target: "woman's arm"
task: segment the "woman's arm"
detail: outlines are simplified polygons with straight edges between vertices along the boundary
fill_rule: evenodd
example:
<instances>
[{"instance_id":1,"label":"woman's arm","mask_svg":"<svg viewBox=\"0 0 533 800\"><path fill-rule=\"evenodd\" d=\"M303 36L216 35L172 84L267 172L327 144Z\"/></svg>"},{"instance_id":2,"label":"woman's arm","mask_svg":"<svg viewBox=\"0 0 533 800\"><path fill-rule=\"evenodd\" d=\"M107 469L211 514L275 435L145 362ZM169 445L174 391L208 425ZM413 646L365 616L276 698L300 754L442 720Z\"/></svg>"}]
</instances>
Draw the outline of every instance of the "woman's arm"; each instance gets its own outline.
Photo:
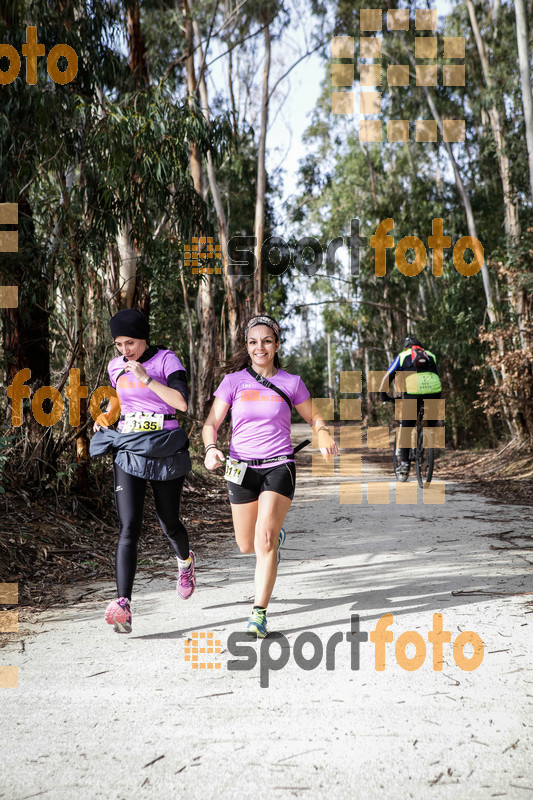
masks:
<instances>
[{"instance_id":1,"label":"woman's arm","mask_svg":"<svg viewBox=\"0 0 533 800\"><path fill-rule=\"evenodd\" d=\"M399 355L394 360L389 366L382 379L378 392L381 395L388 393L395 378L396 374L400 366Z\"/></svg>"},{"instance_id":2,"label":"woman's arm","mask_svg":"<svg viewBox=\"0 0 533 800\"><path fill-rule=\"evenodd\" d=\"M120 414L120 401L118 395L109 398L108 405L108 410L98 416L93 426L93 431L98 431L102 427L107 427L113 424L118 418Z\"/></svg>"},{"instance_id":3,"label":"woman's arm","mask_svg":"<svg viewBox=\"0 0 533 800\"><path fill-rule=\"evenodd\" d=\"M183 395L177 389L173 389L161 383L154 379L149 381L148 389L152 391L166 403L181 412L186 412L188 407ZM137 379L146 384L149 377L144 367L139 362L133 361L128 361L123 370L132 373Z\"/></svg>"},{"instance_id":4,"label":"woman's arm","mask_svg":"<svg viewBox=\"0 0 533 800\"><path fill-rule=\"evenodd\" d=\"M205 464L206 468L212 470L220 466L224 459L224 455L221 450L216 447L217 436L218 430L230 407L230 405L216 396L214 401L202 430L202 438L206 449Z\"/></svg>"},{"instance_id":5,"label":"woman's arm","mask_svg":"<svg viewBox=\"0 0 533 800\"><path fill-rule=\"evenodd\" d=\"M313 411L313 403L311 397L294 407L303 419L310 424L313 429L317 432L319 448L326 462L329 463L331 455L338 455L338 447L334 440L330 435L325 421L317 411ZM322 430L318 429L326 428Z\"/></svg>"},{"instance_id":6,"label":"woman's arm","mask_svg":"<svg viewBox=\"0 0 533 800\"><path fill-rule=\"evenodd\" d=\"M177 389L173 389L153 379L149 384L148 388L152 391L166 403L182 413L187 411L188 405L183 396Z\"/></svg>"}]
</instances>

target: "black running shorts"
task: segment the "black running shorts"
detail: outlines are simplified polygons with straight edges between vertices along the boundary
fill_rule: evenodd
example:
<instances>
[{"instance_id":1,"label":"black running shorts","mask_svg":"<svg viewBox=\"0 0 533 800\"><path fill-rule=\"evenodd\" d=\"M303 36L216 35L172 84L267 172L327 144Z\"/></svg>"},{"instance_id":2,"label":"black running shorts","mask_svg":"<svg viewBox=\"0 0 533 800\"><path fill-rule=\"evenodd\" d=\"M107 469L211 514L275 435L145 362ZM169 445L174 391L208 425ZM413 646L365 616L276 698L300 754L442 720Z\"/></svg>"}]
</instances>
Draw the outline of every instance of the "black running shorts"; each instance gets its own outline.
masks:
<instances>
[{"instance_id":1,"label":"black running shorts","mask_svg":"<svg viewBox=\"0 0 533 800\"><path fill-rule=\"evenodd\" d=\"M248 467L241 485L227 481L230 504L243 504L256 501L260 493L266 491L272 491L287 497L292 500L294 495L296 471L294 461L264 468L254 468Z\"/></svg>"}]
</instances>

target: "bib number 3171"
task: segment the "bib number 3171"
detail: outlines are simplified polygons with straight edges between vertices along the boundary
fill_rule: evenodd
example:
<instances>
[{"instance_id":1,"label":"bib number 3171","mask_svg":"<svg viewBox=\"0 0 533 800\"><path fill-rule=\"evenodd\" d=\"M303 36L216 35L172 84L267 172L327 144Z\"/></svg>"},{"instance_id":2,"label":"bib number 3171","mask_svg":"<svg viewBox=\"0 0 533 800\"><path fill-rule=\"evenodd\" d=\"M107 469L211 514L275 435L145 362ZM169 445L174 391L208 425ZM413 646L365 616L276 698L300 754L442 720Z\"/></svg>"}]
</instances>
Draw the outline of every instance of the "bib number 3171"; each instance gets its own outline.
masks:
<instances>
[{"instance_id":1,"label":"bib number 3171","mask_svg":"<svg viewBox=\"0 0 533 800\"><path fill-rule=\"evenodd\" d=\"M240 462L234 459L228 457L226 460L225 479L241 486L247 467L246 462Z\"/></svg>"}]
</instances>

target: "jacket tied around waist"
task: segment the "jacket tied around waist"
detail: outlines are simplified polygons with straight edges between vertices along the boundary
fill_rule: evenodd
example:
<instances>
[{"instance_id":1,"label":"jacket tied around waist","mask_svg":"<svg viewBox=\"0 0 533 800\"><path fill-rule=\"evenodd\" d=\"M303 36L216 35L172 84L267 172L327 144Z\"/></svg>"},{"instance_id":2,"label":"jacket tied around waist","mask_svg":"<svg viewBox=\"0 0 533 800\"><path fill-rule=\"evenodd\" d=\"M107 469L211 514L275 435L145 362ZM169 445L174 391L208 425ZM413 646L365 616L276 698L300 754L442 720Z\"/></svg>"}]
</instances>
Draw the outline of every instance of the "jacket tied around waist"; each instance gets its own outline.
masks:
<instances>
[{"instance_id":1,"label":"jacket tied around waist","mask_svg":"<svg viewBox=\"0 0 533 800\"><path fill-rule=\"evenodd\" d=\"M182 428L149 432L135 432L123 434L111 428L102 428L92 436L90 444L90 456L95 457L112 453L114 462L127 473L149 480L170 480L185 475L191 468L188 436Z\"/></svg>"}]
</instances>

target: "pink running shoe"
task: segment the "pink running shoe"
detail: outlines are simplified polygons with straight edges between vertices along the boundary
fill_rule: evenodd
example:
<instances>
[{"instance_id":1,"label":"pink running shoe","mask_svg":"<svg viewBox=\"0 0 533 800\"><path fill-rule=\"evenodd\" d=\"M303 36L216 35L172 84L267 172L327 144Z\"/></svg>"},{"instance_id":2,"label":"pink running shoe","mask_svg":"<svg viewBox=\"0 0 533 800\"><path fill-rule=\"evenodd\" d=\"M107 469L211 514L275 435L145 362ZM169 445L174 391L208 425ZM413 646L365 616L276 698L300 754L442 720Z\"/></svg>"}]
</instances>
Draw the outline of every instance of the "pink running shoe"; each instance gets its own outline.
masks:
<instances>
[{"instance_id":1,"label":"pink running shoe","mask_svg":"<svg viewBox=\"0 0 533 800\"><path fill-rule=\"evenodd\" d=\"M132 630L132 615L130 609L130 604L127 598L122 597L117 600L110 602L105 613L105 621L109 624L114 626L114 631L118 633L124 633L129 634Z\"/></svg>"},{"instance_id":2,"label":"pink running shoe","mask_svg":"<svg viewBox=\"0 0 533 800\"><path fill-rule=\"evenodd\" d=\"M191 559L191 564L189 568L184 570L180 569L177 584L177 588L178 596L182 599L188 599L193 593L196 586L195 571L194 567L195 561L194 551L190 550L189 555Z\"/></svg>"}]
</instances>

